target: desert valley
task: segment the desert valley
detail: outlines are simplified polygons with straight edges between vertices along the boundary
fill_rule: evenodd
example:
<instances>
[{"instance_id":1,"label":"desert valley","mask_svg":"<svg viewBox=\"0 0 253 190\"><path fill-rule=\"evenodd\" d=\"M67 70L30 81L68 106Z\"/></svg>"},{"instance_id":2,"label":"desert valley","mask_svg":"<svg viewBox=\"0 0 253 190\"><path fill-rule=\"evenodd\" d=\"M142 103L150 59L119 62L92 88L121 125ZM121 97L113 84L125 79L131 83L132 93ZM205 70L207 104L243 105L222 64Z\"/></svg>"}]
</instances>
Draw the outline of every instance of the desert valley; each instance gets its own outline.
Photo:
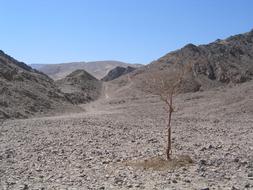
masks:
<instances>
[{"instance_id":1,"label":"desert valley","mask_svg":"<svg viewBox=\"0 0 253 190\"><path fill-rule=\"evenodd\" d=\"M197 46L190 44L169 53L147 65L131 64L115 61L85 62L57 64L37 64L27 65L0 51L0 189L7 190L17 189L24 190L32 189L43 190L49 189L88 190L118 190L123 189L172 190L230 190L253 189L253 29L249 32L236 35L204 45ZM148 82L152 77L169 75L174 78L173 72L183 65L189 66L182 76L182 82L173 98L173 113L171 122L172 136L172 160L166 160L167 127L168 114L165 110L166 106L152 87L148 86Z\"/></svg>"}]
</instances>

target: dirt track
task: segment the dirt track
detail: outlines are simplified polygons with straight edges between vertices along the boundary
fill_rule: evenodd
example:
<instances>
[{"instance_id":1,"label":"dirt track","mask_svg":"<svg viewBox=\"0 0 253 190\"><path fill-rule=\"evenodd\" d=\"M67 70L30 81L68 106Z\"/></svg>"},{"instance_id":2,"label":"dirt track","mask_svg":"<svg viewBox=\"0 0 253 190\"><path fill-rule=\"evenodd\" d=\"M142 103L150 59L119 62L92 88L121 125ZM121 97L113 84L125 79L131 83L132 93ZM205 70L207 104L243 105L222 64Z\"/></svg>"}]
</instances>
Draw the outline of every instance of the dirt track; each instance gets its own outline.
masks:
<instances>
[{"instance_id":1,"label":"dirt track","mask_svg":"<svg viewBox=\"0 0 253 190\"><path fill-rule=\"evenodd\" d=\"M215 189L253 189L253 83L249 82L237 87L181 95L176 98L176 110L173 120L173 155L189 155L194 161L193 165L171 170L158 171L141 169L123 165L123 161L141 160L153 157L164 156L165 134L165 114L160 101L156 97L139 95L138 94L126 96L128 90L116 91L111 84L104 87L105 91L98 101L82 106L86 111L79 113L70 113L58 116L6 121L0 126L0 189L102 189L114 190L123 189L202 189L206 188Z\"/></svg>"}]
</instances>

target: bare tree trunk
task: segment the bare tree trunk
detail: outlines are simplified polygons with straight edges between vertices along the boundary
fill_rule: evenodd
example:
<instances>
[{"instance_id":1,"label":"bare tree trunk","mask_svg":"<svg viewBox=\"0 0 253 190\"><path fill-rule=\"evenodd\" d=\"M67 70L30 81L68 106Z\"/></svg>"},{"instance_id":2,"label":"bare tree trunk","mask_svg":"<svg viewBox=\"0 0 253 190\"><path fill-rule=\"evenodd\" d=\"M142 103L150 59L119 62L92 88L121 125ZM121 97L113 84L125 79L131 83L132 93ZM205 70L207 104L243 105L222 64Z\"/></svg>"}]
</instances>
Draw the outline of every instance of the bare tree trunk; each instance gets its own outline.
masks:
<instances>
[{"instance_id":1,"label":"bare tree trunk","mask_svg":"<svg viewBox=\"0 0 253 190\"><path fill-rule=\"evenodd\" d=\"M167 160L170 160L171 158L172 149L171 144L172 144L171 139L171 118L173 110L172 103L172 93L169 98L169 115L167 127L168 132L167 147L166 152Z\"/></svg>"},{"instance_id":2,"label":"bare tree trunk","mask_svg":"<svg viewBox=\"0 0 253 190\"><path fill-rule=\"evenodd\" d=\"M166 152L167 160L170 160L171 158L171 128L170 124L171 114L173 112L170 112L169 115L169 120L167 128L168 132L167 137L168 137L167 142L167 148Z\"/></svg>"}]
</instances>

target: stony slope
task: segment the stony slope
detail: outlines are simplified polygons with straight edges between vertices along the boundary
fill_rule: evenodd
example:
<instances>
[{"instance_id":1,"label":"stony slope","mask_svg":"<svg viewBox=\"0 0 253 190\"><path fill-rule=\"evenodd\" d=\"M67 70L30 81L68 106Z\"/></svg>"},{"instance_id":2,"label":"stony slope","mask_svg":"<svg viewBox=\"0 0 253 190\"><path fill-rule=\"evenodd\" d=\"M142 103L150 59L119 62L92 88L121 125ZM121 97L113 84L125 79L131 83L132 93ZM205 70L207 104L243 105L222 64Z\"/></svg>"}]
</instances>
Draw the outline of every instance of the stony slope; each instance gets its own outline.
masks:
<instances>
[{"instance_id":1,"label":"stony slope","mask_svg":"<svg viewBox=\"0 0 253 190\"><path fill-rule=\"evenodd\" d=\"M192 44L189 44L182 48L173 52L169 53L148 65L139 69L138 69L131 74L131 82L140 87L145 88L143 81L151 77L153 72L157 74L166 72L170 73L174 68L180 65L188 65L191 67L185 75L185 81L184 90L188 92L193 91L209 89L214 87L245 82L253 78L253 30L250 32L233 36L223 40L218 40L209 44L196 46ZM121 84L129 80L125 76L125 79L120 79L119 82Z\"/></svg>"},{"instance_id":2,"label":"stony slope","mask_svg":"<svg viewBox=\"0 0 253 190\"><path fill-rule=\"evenodd\" d=\"M109 71L107 75L100 80L105 81L110 81L120 77L120 76L125 75L137 69L134 67L126 66L128 67L119 67L119 66Z\"/></svg>"},{"instance_id":3,"label":"stony slope","mask_svg":"<svg viewBox=\"0 0 253 190\"><path fill-rule=\"evenodd\" d=\"M69 101L75 104L85 103L94 100L98 98L100 94L102 86L102 83L97 79L84 70L76 70L64 78L57 81L56 82L57 85L65 95Z\"/></svg>"},{"instance_id":4,"label":"stony slope","mask_svg":"<svg viewBox=\"0 0 253 190\"><path fill-rule=\"evenodd\" d=\"M104 77L109 71L118 66L125 67L130 66L135 67L139 67L142 65L138 64L130 64L122 62L116 61L97 61L95 62L75 62L71 63L55 64L32 64L31 66L36 69L46 74L55 80L61 79L65 77L72 72L79 69L82 69L86 71L98 79L100 79Z\"/></svg>"},{"instance_id":5,"label":"stony slope","mask_svg":"<svg viewBox=\"0 0 253 190\"><path fill-rule=\"evenodd\" d=\"M64 95L55 85L52 79L51 79L44 74L31 68L24 63L20 62L0 51L0 119L11 118L24 118L36 114L43 113L63 105L69 105Z\"/></svg>"}]
</instances>

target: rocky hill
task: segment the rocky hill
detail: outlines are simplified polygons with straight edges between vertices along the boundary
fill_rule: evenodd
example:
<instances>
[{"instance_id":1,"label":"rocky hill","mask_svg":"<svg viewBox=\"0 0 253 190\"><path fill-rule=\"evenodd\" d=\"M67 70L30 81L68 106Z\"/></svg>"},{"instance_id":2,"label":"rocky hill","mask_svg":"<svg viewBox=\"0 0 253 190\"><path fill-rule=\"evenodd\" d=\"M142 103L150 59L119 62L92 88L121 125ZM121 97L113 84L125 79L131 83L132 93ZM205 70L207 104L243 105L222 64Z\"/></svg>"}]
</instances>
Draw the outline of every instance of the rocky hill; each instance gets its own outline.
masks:
<instances>
[{"instance_id":1,"label":"rocky hill","mask_svg":"<svg viewBox=\"0 0 253 190\"><path fill-rule=\"evenodd\" d=\"M13 118L25 118L31 115L39 113L43 113L55 108L66 105L70 105L62 92L57 88L52 79L42 73L38 71L33 69L24 63L20 62L9 56L2 51L0 51L0 119Z\"/></svg>"},{"instance_id":2,"label":"rocky hill","mask_svg":"<svg viewBox=\"0 0 253 190\"><path fill-rule=\"evenodd\" d=\"M57 86L58 86L65 95L69 101L73 103L74 104L84 103L97 99L99 96L101 91L102 83L97 79L84 70L77 70L68 75L63 79L56 81Z\"/></svg>"},{"instance_id":3,"label":"rocky hill","mask_svg":"<svg viewBox=\"0 0 253 190\"><path fill-rule=\"evenodd\" d=\"M131 84L134 84L140 88L145 89L144 81L151 77L153 73L159 74L160 73L169 73L181 65L188 65L188 70L185 76L183 90L187 92L209 89L215 87L240 83L251 80L253 77L253 29L249 32L233 36L223 40L216 40L215 42L205 45L201 45L197 46L192 44L189 44L178 50L169 53L148 65L137 70L131 73ZM119 79L118 83L123 84L122 80L128 81L127 77Z\"/></svg>"},{"instance_id":4,"label":"rocky hill","mask_svg":"<svg viewBox=\"0 0 253 190\"><path fill-rule=\"evenodd\" d=\"M131 66L132 67L139 67L142 65L138 64L130 64L122 62L116 61L98 61L94 62L74 62L70 63L54 64L31 64L32 67L46 74L53 79L56 80L62 79L72 72L76 70L81 69L86 71L98 79L100 79L104 77L111 70L118 66L123 67Z\"/></svg>"},{"instance_id":5,"label":"rocky hill","mask_svg":"<svg viewBox=\"0 0 253 190\"><path fill-rule=\"evenodd\" d=\"M134 67L129 67L131 66L125 67L119 67L119 66L115 68L110 71L109 72L106 76L101 79L103 81L110 81L115 79L121 76L129 73L137 69Z\"/></svg>"}]
</instances>

